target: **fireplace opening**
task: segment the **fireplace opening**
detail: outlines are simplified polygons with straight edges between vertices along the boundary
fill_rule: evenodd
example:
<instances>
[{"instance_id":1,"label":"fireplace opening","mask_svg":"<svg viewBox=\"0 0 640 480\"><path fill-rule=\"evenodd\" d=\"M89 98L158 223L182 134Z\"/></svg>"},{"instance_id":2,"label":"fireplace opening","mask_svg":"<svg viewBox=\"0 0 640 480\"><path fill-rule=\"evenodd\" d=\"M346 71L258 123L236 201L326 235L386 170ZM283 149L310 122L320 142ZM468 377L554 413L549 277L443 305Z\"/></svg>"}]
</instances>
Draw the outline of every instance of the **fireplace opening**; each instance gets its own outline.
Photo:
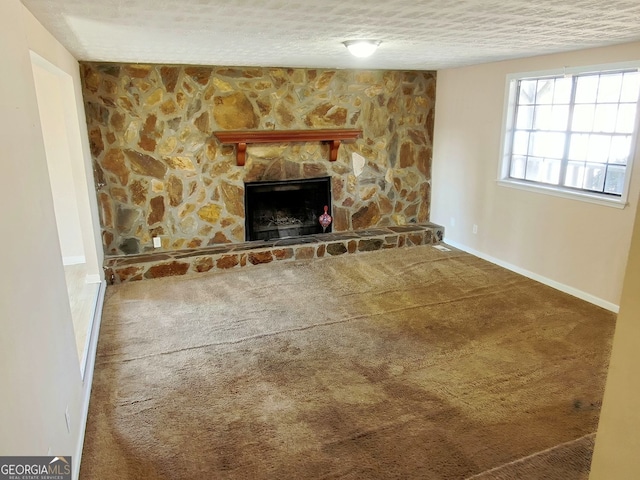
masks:
<instances>
[{"instance_id":1,"label":"fireplace opening","mask_svg":"<svg viewBox=\"0 0 640 480\"><path fill-rule=\"evenodd\" d=\"M247 240L267 240L322 233L323 229L318 220L319 216L324 213L324 206L328 206L331 215L331 189L330 176L310 179L261 182L245 182L245 228ZM324 231L331 232L331 224Z\"/></svg>"}]
</instances>

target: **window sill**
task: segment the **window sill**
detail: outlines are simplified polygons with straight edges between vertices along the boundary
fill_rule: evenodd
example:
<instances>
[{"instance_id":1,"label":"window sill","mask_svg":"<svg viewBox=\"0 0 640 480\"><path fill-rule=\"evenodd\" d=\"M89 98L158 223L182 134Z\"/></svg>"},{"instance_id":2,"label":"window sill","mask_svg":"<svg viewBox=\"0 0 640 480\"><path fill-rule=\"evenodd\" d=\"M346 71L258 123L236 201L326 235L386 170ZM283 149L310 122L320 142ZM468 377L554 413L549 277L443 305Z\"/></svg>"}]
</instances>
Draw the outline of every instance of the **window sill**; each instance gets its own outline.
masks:
<instances>
[{"instance_id":1,"label":"window sill","mask_svg":"<svg viewBox=\"0 0 640 480\"><path fill-rule=\"evenodd\" d=\"M497 181L498 185L506 187L559 197L581 201L621 209L625 208L628 204L625 199L616 197L608 198L594 194L566 190L551 186L536 184L509 179L502 179Z\"/></svg>"}]
</instances>

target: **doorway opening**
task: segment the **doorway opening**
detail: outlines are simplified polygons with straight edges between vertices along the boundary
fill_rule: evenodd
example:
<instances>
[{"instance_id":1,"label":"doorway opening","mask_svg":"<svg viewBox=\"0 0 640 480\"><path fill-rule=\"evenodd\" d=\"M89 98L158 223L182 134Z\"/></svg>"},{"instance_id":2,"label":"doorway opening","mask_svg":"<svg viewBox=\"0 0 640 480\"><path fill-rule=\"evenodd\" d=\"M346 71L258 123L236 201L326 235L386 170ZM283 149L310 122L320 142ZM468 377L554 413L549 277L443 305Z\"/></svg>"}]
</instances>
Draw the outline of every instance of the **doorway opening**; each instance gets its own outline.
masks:
<instances>
[{"instance_id":1,"label":"doorway opening","mask_svg":"<svg viewBox=\"0 0 640 480\"><path fill-rule=\"evenodd\" d=\"M100 279L90 206L79 121L76 106L73 79L65 72L32 51L31 62L50 182L59 243L75 337L75 346L83 378L86 365L93 321L100 291Z\"/></svg>"}]
</instances>

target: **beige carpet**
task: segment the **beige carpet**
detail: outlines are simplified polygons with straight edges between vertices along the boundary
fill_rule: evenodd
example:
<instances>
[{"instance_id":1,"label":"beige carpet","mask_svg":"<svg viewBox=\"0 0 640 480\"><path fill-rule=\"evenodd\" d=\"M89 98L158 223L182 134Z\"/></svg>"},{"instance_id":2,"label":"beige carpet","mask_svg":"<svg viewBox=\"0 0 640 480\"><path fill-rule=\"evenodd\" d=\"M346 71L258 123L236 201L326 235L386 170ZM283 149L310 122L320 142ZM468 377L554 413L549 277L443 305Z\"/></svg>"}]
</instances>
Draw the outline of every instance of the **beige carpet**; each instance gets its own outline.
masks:
<instances>
[{"instance_id":1,"label":"beige carpet","mask_svg":"<svg viewBox=\"0 0 640 480\"><path fill-rule=\"evenodd\" d=\"M572 479L588 480L590 464L594 446L595 434L590 434L578 439L555 446L549 449L514 461L469 478L468 480L509 480Z\"/></svg>"},{"instance_id":2,"label":"beige carpet","mask_svg":"<svg viewBox=\"0 0 640 480\"><path fill-rule=\"evenodd\" d=\"M463 479L477 475L482 479L533 478L568 480L587 478L592 446L582 438L596 431L615 318L613 314L462 252L441 252L427 246L300 262L265 265L221 273L136 282L108 287L81 469L81 479Z\"/></svg>"}]
</instances>

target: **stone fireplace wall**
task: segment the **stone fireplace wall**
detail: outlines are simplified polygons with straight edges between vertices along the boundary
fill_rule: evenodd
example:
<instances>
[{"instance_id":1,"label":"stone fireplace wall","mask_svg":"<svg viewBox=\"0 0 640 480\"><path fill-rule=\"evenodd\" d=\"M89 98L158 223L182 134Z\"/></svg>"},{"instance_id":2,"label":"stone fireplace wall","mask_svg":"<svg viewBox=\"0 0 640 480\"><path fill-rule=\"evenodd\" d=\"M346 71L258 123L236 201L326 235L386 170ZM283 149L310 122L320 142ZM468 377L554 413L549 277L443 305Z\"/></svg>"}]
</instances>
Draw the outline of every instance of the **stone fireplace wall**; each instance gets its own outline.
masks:
<instances>
[{"instance_id":1,"label":"stone fireplace wall","mask_svg":"<svg viewBox=\"0 0 640 480\"><path fill-rule=\"evenodd\" d=\"M244 241L244 181L297 179L331 175L335 232L428 221L429 213L431 168L436 72L421 72L152 65L96 63L81 63L81 72L105 253L109 255L136 254L152 250L152 236L160 236L165 251ZM337 162L329 162L329 145L314 142L248 145L246 166L236 166L234 146L220 144L212 133L219 130L306 129L316 128L360 128L363 132L362 138L340 146ZM363 170L353 169L353 153L365 158Z\"/></svg>"}]
</instances>

